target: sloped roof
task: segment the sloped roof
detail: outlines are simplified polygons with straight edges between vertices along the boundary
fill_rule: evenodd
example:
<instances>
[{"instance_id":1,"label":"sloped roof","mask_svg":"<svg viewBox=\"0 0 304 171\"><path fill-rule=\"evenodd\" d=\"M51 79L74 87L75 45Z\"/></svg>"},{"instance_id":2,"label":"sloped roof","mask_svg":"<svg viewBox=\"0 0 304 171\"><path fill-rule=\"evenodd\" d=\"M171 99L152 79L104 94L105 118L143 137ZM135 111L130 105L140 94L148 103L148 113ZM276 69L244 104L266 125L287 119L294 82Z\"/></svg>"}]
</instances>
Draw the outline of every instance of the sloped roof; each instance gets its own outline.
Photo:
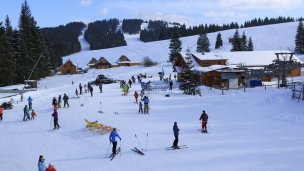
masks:
<instances>
[{"instance_id":1,"label":"sloped roof","mask_svg":"<svg viewBox=\"0 0 304 171\"><path fill-rule=\"evenodd\" d=\"M99 64L103 59L106 60L109 64L113 64L111 63L104 57L100 57L96 64Z\"/></svg>"}]
</instances>

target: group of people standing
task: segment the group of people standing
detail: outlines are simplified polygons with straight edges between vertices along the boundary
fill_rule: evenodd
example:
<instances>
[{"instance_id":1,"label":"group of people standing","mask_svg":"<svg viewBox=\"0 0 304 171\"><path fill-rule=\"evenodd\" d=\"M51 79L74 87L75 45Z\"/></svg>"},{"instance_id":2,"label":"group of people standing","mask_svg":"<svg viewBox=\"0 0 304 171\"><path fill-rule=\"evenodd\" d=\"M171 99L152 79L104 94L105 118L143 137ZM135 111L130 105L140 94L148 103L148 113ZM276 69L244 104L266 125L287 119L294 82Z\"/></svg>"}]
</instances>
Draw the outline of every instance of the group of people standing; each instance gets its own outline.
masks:
<instances>
[{"instance_id":1,"label":"group of people standing","mask_svg":"<svg viewBox=\"0 0 304 171\"><path fill-rule=\"evenodd\" d=\"M32 108L33 99L32 99L30 95L27 100L28 101L28 105L24 105L26 106L23 108L24 117L23 115L23 121L26 121L35 119L36 115L37 117L36 113Z\"/></svg>"},{"instance_id":2,"label":"group of people standing","mask_svg":"<svg viewBox=\"0 0 304 171\"><path fill-rule=\"evenodd\" d=\"M91 96L93 96L93 88L91 84L89 83L84 85L85 93L90 92ZM83 94L83 87L81 83L80 83L78 87L79 87L79 92L77 88L76 87L75 93L77 97L78 97L78 96ZM100 83L99 86L101 93L102 91L102 83Z\"/></svg>"}]
</instances>

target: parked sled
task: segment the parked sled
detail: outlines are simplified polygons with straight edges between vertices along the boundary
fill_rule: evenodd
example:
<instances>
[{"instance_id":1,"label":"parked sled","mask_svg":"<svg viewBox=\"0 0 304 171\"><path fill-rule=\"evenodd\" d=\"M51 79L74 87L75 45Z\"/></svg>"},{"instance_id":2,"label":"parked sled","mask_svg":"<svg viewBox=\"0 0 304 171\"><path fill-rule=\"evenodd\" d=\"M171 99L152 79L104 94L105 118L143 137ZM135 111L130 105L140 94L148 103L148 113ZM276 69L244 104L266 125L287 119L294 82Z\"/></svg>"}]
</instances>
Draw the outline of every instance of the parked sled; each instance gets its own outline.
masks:
<instances>
[{"instance_id":1,"label":"parked sled","mask_svg":"<svg viewBox=\"0 0 304 171\"><path fill-rule=\"evenodd\" d=\"M110 126L103 125L103 124L98 122L98 121L91 122L86 119L85 120L86 124L87 124L86 128L92 131L95 131L102 134L106 134L111 132L113 128Z\"/></svg>"}]
</instances>

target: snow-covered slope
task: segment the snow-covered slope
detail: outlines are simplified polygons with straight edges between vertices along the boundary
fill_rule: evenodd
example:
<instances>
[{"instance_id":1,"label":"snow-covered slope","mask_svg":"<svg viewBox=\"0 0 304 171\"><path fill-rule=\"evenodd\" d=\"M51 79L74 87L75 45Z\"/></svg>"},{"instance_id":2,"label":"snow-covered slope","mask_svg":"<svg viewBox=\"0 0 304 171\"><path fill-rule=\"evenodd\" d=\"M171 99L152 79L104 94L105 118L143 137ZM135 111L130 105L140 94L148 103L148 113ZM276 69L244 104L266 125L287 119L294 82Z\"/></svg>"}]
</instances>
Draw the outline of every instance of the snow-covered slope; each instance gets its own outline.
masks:
<instances>
[{"instance_id":1,"label":"snow-covered slope","mask_svg":"<svg viewBox=\"0 0 304 171\"><path fill-rule=\"evenodd\" d=\"M85 40L84 35L84 34L87 29L87 27L85 27L82 31L80 37L79 35L78 40L80 43L81 47L81 51L86 51L90 50L90 44Z\"/></svg>"},{"instance_id":2,"label":"snow-covered slope","mask_svg":"<svg viewBox=\"0 0 304 171\"><path fill-rule=\"evenodd\" d=\"M139 40L139 35L124 35L127 42L127 46L120 47L114 48L90 51L76 53L68 56L63 57L64 62L69 59L81 67L87 66L86 65L92 57L98 58L102 56L105 57L111 61L115 61L122 55L127 55L131 60L136 61L141 61L143 57L149 56L152 59L159 62L164 63L167 61L169 52L169 40L159 41L147 43L144 43ZM289 50L293 51L295 46L294 40L298 23L296 22L289 23L279 24L272 25L239 29L240 35L244 30L248 38L251 37L255 46L255 50L260 51L272 51ZM221 31L224 46L219 50L214 49L216 38L217 33L211 33L207 35L209 39L211 44L211 51L216 52L230 51L232 45L228 42L228 38L233 36L235 30ZM198 36L181 37L183 52L189 47L193 53L196 51L196 45Z\"/></svg>"}]
</instances>

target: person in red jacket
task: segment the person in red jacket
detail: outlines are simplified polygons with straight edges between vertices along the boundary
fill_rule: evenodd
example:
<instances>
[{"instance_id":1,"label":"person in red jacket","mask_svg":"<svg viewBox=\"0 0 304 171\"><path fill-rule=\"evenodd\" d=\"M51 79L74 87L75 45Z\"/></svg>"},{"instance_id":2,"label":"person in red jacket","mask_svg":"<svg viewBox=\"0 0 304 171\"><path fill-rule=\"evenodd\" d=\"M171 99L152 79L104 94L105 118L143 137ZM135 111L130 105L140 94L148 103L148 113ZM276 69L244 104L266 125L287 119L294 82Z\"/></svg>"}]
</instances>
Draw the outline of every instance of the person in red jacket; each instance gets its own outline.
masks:
<instances>
[{"instance_id":1,"label":"person in red jacket","mask_svg":"<svg viewBox=\"0 0 304 171\"><path fill-rule=\"evenodd\" d=\"M58 123L58 113L55 109L52 115L54 118L54 130L57 129L61 128L60 127Z\"/></svg>"},{"instance_id":2,"label":"person in red jacket","mask_svg":"<svg viewBox=\"0 0 304 171\"><path fill-rule=\"evenodd\" d=\"M203 113L201 115L199 120L202 120L202 132L204 133L208 133L207 130L207 128L208 116L204 110L203 109Z\"/></svg>"},{"instance_id":3,"label":"person in red jacket","mask_svg":"<svg viewBox=\"0 0 304 171\"><path fill-rule=\"evenodd\" d=\"M36 114L34 110L32 110L31 115L31 119L35 119Z\"/></svg>"},{"instance_id":4,"label":"person in red jacket","mask_svg":"<svg viewBox=\"0 0 304 171\"><path fill-rule=\"evenodd\" d=\"M137 91L135 91L134 95L136 102L137 103L138 103L138 99L139 93L138 95Z\"/></svg>"},{"instance_id":5,"label":"person in red jacket","mask_svg":"<svg viewBox=\"0 0 304 171\"><path fill-rule=\"evenodd\" d=\"M0 105L0 120L3 120L3 114L4 110Z\"/></svg>"},{"instance_id":6,"label":"person in red jacket","mask_svg":"<svg viewBox=\"0 0 304 171\"><path fill-rule=\"evenodd\" d=\"M53 166L50 162L48 166L48 168L44 171L56 171L55 166L54 168L54 164Z\"/></svg>"}]
</instances>

